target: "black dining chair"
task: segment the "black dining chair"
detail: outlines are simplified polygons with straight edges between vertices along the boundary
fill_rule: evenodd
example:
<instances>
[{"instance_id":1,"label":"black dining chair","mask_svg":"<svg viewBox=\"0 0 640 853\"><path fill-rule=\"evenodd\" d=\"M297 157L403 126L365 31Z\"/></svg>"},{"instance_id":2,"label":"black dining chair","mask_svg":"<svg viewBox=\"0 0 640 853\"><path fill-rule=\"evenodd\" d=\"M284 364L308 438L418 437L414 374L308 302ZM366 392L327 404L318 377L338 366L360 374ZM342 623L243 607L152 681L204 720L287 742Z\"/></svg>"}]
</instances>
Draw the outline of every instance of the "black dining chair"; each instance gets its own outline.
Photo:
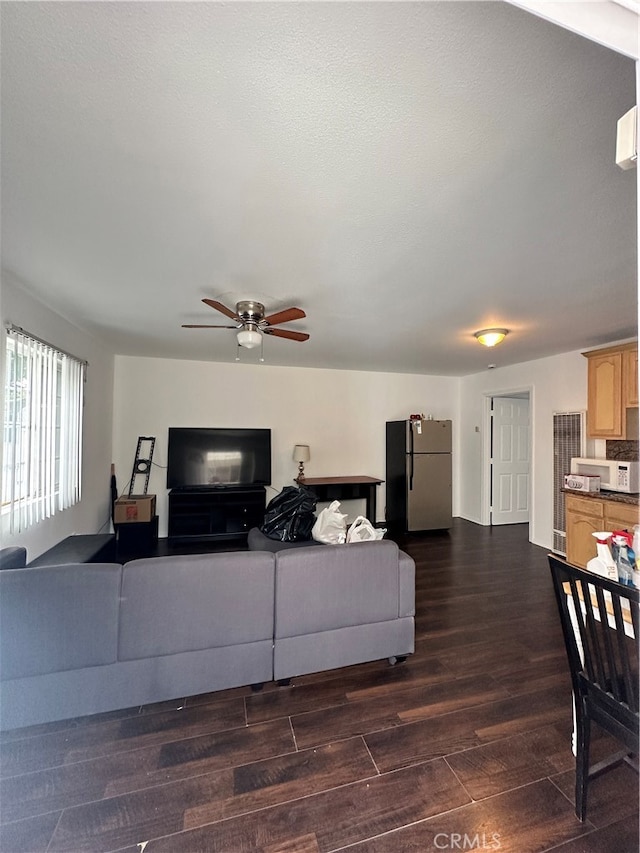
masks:
<instances>
[{"instance_id":1,"label":"black dining chair","mask_svg":"<svg viewBox=\"0 0 640 853\"><path fill-rule=\"evenodd\" d=\"M576 815L582 821L586 819L588 785L591 779L626 760L636 769L639 746L639 694L638 653L640 592L635 589L571 565L549 554L549 561L572 680L575 708L576 779L575 796ZM625 748L590 767L589 760L592 721L617 739Z\"/></svg>"}]
</instances>

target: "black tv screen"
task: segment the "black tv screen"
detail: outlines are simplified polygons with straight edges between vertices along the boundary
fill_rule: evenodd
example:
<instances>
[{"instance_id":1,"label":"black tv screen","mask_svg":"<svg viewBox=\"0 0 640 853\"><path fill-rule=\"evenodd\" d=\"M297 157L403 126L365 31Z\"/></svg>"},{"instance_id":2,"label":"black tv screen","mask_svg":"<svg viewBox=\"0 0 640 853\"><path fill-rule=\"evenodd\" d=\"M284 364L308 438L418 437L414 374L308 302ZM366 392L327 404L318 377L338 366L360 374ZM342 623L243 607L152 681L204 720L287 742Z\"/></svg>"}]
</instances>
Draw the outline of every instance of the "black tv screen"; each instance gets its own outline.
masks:
<instances>
[{"instance_id":1,"label":"black tv screen","mask_svg":"<svg viewBox=\"0 0 640 853\"><path fill-rule=\"evenodd\" d=\"M271 485L271 429L211 428L169 428L168 447L167 487L171 489L188 488L212 488L230 486L254 486Z\"/></svg>"}]
</instances>

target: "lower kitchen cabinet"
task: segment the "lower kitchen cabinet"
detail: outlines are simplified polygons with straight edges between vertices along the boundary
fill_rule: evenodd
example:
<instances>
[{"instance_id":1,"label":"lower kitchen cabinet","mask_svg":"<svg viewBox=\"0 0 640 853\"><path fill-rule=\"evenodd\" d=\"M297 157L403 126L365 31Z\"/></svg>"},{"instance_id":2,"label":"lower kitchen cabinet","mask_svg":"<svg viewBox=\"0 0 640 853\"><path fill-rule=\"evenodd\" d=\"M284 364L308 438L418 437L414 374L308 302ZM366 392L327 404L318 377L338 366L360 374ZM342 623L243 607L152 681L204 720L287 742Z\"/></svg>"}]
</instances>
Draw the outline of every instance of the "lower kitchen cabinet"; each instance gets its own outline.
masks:
<instances>
[{"instance_id":1,"label":"lower kitchen cabinet","mask_svg":"<svg viewBox=\"0 0 640 853\"><path fill-rule=\"evenodd\" d=\"M604 501L605 515L605 529L610 531L624 529L628 530L632 532L634 526L640 523L639 512L639 507L610 501Z\"/></svg>"},{"instance_id":2,"label":"lower kitchen cabinet","mask_svg":"<svg viewBox=\"0 0 640 853\"><path fill-rule=\"evenodd\" d=\"M573 564L584 568L589 560L596 555L596 540L592 534L601 531L612 531L616 529L626 529L632 531L634 526L640 523L639 506L601 498L590 498L574 495L565 494L566 522L566 539L567 561Z\"/></svg>"},{"instance_id":3,"label":"lower kitchen cabinet","mask_svg":"<svg viewBox=\"0 0 640 853\"><path fill-rule=\"evenodd\" d=\"M586 563L596 555L596 541L592 533L604 530L604 512L603 501L566 495L566 537L567 561L581 567L586 567Z\"/></svg>"}]
</instances>

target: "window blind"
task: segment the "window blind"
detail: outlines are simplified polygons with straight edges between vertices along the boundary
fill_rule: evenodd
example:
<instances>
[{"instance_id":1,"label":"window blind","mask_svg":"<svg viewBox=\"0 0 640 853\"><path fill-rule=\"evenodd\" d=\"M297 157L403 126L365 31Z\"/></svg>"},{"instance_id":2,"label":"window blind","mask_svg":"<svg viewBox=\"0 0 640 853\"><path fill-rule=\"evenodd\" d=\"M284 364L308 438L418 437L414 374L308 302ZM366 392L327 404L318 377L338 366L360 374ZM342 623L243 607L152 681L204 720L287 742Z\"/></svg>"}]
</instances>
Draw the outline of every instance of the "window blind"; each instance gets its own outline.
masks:
<instances>
[{"instance_id":1,"label":"window blind","mask_svg":"<svg viewBox=\"0 0 640 853\"><path fill-rule=\"evenodd\" d=\"M5 419L3 445L2 510L3 529L17 534L46 518L77 503L81 496L82 433L85 362L15 327L8 327L6 341Z\"/></svg>"}]
</instances>

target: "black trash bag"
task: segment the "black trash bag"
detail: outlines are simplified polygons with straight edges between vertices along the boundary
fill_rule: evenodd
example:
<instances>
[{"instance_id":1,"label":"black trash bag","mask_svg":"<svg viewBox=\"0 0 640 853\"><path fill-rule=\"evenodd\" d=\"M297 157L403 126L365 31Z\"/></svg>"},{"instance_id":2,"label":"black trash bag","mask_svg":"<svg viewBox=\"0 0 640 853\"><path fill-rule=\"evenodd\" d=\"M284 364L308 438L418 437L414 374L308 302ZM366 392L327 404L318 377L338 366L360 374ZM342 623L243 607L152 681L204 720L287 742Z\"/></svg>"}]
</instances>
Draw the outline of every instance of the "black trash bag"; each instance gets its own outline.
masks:
<instances>
[{"instance_id":1,"label":"black trash bag","mask_svg":"<svg viewBox=\"0 0 640 853\"><path fill-rule=\"evenodd\" d=\"M303 487L285 486L283 490L270 501L266 508L264 522L260 529L262 533L271 539L287 542L307 541L311 539L311 532L316 519L314 512L317 499L314 493Z\"/></svg>"}]
</instances>

